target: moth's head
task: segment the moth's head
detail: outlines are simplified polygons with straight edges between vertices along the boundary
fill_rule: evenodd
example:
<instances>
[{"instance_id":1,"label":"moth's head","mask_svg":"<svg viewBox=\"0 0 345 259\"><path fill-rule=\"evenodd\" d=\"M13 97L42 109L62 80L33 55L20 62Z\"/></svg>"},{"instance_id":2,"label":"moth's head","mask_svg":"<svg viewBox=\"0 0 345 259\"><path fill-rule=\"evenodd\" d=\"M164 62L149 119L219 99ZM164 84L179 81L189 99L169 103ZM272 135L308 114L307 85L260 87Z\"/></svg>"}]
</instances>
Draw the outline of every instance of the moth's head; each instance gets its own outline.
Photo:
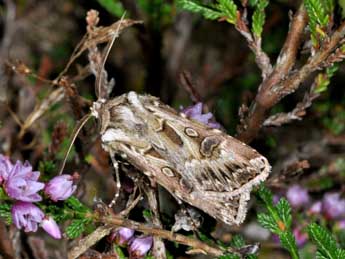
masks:
<instances>
[{"instance_id":1,"label":"moth's head","mask_svg":"<svg viewBox=\"0 0 345 259\"><path fill-rule=\"evenodd\" d=\"M103 108L106 101L106 99L100 99L93 103L94 104L90 107L91 113L91 115L98 119L102 113L101 113Z\"/></svg>"}]
</instances>

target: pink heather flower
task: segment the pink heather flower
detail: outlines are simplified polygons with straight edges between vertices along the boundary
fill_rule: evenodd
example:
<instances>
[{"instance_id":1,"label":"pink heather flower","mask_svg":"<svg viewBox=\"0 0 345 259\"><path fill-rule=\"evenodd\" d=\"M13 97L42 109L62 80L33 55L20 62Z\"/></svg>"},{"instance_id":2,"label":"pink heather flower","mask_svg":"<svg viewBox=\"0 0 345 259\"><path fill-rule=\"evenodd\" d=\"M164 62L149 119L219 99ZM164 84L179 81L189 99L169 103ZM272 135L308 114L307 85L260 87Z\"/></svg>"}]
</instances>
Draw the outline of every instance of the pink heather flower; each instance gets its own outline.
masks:
<instances>
[{"instance_id":1,"label":"pink heather flower","mask_svg":"<svg viewBox=\"0 0 345 259\"><path fill-rule=\"evenodd\" d=\"M71 196L74 192L76 190L77 186L73 184L73 180L74 178L70 175L65 175L67 174L63 175L60 175L53 178L47 183L44 189L44 193L45 192L47 196L49 196L51 200L55 201L55 202L59 200L65 200Z\"/></svg>"},{"instance_id":2,"label":"pink heather flower","mask_svg":"<svg viewBox=\"0 0 345 259\"><path fill-rule=\"evenodd\" d=\"M298 247L303 247L306 243L308 239L308 235L299 228L297 226L294 230L293 228L293 233L295 237L296 243Z\"/></svg>"},{"instance_id":3,"label":"pink heather flower","mask_svg":"<svg viewBox=\"0 0 345 259\"><path fill-rule=\"evenodd\" d=\"M151 236L148 236L144 237L139 237L132 239L132 240L128 249L129 254L131 259L136 259L143 258L150 249L151 249L153 241L153 237Z\"/></svg>"},{"instance_id":4,"label":"pink heather flower","mask_svg":"<svg viewBox=\"0 0 345 259\"><path fill-rule=\"evenodd\" d=\"M345 220L344 219L340 219L342 220L337 221L335 225L335 229L338 230L345 230Z\"/></svg>"},{"instance_id":5,"label":"pink heather flower","mask_svg":"<svg viewBox=\"0 0 345 259\"><path fill-rule=\"evenodd\" d=\"M320 201L316 201L318 202L313 203L309 209L308 210L308 214L313 215L319 215L321 213L322 209L322 202Z\"/></svg>"},{"instance_id":6,"label":"pink heather flower","mask_svg":"<svg viewBox=\"0 0 345 259\"><path fill-rule=\"evenodd\" d=\"M135 231L129 228L121 227L115 233L115 242L120 245L124 245L128 243L129 241L133 236Z\"/></svg>"},{"instance_id":7,"label":"pink heather flower","mask_svg":"<svg viewBox=\"0 0 345 259\"><path fill-rule=\"evenodd\" d=\"M5 182L5 190L8 195L12 198L22 201L29 202L35 202L43 200L37 192L44 188L44 184L37 181L39 177L40 173L37 171L32 171L32 167L27 161L23 164L18 160L9 173Z\"/></svg>"},{"instance_id":8,"label":"pink heather flower","mask_svg":"<svg viewBox=\"0 0 345 259\"><path fill-rule=\"evenodd\" d=\"M13 165L8 157L4 156L1 153L0 155L0 184L4 181L8 179L8 176L13 167Z\"/></svg>"},{"instance_id":9,"label":"pink heather flower","mask_svg":"<svg viewBox=\"0 0 345 259\"><path fill-rule=\"evenodd\" d=\"M31 203L18 201L12 206L11 211L13 222L18 229L24 228L25 233L26 232L36 232L38 227L38 224L41 223L44 217L44 213L36 206Z\"/></svg>"},{"instance_id":10,"label":"pink heather flower","mask_svg":"<svg viewBox=\"0 0 345 259\"><path fill-rule=\"evenodd\" d=\"M293 185L293 186L289 188L286 194L287 199L290 203L292 207L297 208L299 208L305 206L309 204L310 198L306 189L298 185Z\"/></svg>"},{"instance_id":11,"label":"pink heather flower","mask_svg":"<svg viewBox=\"0 0 345 259\"><path fill-rule=\"evenodd\" d=\"M205 114L201 113L203 112L202 110L203 104L200 102L196 104L183 109L182 110L181 112L185 114L188 118L193 119L208 126L212 128L219 128L221 127L220 124L214 121L213 114L209 112Z\"/></svg>"},{"instance_id":12,"label":"pink heather flower","mask_svg":"<svg viewBox=\"0 0 345 259\"><path fill-rule=\"evenodd\" d=\"M59 227L55 221L52 217L47 217L49 218L44 218L41 224L41 227L51 236L56 239L61 239L61 232L59 228Z\"/></svg>"},{"instance_id":13,"label":"pink heather flower","mask_svg":"<svg viewBox=\"0 0 345 259\"><path fill-rule=\"evenodd\" d=\"M322 203L322 211L326 218L329 219L338 219L345 216L345 199L341 199L339 193L326 193L323 198Z\"/></svg>"}]
</instances>

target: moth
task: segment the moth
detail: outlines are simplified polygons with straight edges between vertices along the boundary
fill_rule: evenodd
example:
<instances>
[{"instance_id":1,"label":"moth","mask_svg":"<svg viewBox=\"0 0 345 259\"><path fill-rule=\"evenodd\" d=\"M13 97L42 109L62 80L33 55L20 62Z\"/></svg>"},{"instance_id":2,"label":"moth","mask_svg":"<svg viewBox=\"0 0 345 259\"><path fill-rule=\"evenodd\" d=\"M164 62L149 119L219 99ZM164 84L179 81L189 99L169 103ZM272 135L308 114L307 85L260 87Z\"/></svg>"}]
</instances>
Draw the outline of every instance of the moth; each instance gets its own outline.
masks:
<instances>
[{"instance_id":1,"label":"moth","mask_svg":"<svg viewBox=\"0 0 345 259\"><path fill-rule=\"evenodd\" d=\"M230 225L238 225L245 219L248 202L252 188L267 178L271 168L266 158L247 145L217 129L213 129L192 119L188 119L183 113L179 113L155 97L148 95L139 95L133 91L110 100L100 99L94 103L91 109L91 114L98 119L100 126L100 132L103 148L112 156L119 154L126 158L132 165L162 186L174 196L205 212L218 220Z\"/></svg>"}]
</instances>

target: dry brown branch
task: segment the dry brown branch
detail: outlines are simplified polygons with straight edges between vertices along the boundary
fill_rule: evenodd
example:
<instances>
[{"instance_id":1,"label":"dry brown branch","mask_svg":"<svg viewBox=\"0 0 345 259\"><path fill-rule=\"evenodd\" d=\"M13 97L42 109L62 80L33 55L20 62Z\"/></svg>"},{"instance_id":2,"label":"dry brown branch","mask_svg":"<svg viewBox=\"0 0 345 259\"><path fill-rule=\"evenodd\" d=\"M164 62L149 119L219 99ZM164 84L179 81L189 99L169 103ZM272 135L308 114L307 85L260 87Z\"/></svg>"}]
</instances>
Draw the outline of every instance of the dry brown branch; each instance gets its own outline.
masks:
<instances>
[{"instance_id":1,"label":"dry brown branch","mask_svg":"<svg viewBox=\"0 0 345 259\"><path fill-rule=\"evenodd\" d=\"M8 77L5 70L5 62L8 58L9 49L14 35L16 30L16 25L15 21L16 13L16 8L15 3L11 0L6 0L4 1L6 8L6 15L3 17L4 21L3 35L0 47L0 79L1 77L0 84L0 101L3 102L7 101L7 91Z\"/></svg>"},{"instance_id":2,"label":"dry brown branch","mask_svg":"<svg viewBox=\"0 0 345 259\"><path fill-rule=\"evenodd\" d=\"M112 40L116 31L120 34L124 29L131 26L135 24L141 24L142 22L128 19L124 19L121 23L116 22L109 26L105 27L96 27L88 32L86 34L76 47L67 64L62 72L53 80L48 80L36 77L42 81L43 81L52 85L59 85L60 79L66 74L70 67L77 58L86 50L95 46ZM42 102L37 104L34 110L28 117L23 124L20 132L19 137L23 136L28 128L38 119L53 105L57 103L63 99L64 95L64 88L58 88L50 93ZM29 70L24 70L24 74L31 75L33 74L31 70L27 68ZM14 65L12 68L16 71L17 68ZM118 25L120 27L118 30Z\"/></svg>"},{"instance_id":3,"label":"dry brown branch","mask_svg":"<svg viewBox=\"0 0 345 259\"><path fill-rule=\"evenodd\" d=\"M237 14L236 28L244 37L247 40L249 48L254 52L255 56L255 60L259 68L261 69L262 73L262 78L265 79L271 74L272 70L272 66L270 60L270 59L266 53L262 50L261 45L261 38L254 37L254 36L250 31L247 25L248 23L246 19L244 14L238 11Z\"/></svg>"},{"instance_id":4,"label":"dry brown branch","mask_svg":"<svg viewBox=\"0 0 345 259\"><path fill-rule=\"evenodd\" d=\"M301 41L301 37L307 21L307 13L302 5L294 17L291 27L281 53L277 61L277 64L274 70L271 74L260 86L256 97L250 108L249 114L242 125L240 125L238 138L245 142L250 142L258 133L270 109L285 96L295 91L306 78L313 72L319 69L322 64L338 46L345 35L345 23L342 23L340 26L314 55L309 58L305 65L296 71L290 72L295 63L297 52Z\"/></svg>"},{"instance_id":5,"label":"dry brown branch","mask_svg":"<svg viewBox=\"0 0 345 259\"><path fill-rule=\"evenodd\" d=\"M130 228L144 233L150 235L158 236L164 239L183 244L213 256L220 256L227 252L217 247L211 246L201 241L178 234L163 229L150 227L138 222L126 219L120 218L116 216L101 216L98 220L103 223L107 224L109 226L111 225L115 227L120 226ZM236 251L230 251L236 253Z\"/></svg>"},{"instance_id":6,"label":"dry brown branch","mask_svg":"<svg viewBox=\"0 0 345 259\"><path fill-rule=\"evenodd\" d=\"M150 209L152 212L152 219L151 219L154 226L158 228L162 228L163 227L161 222L159 213L158 202L157 189L146 185L144 188L148 201ZM166 249L163 241L161 237L157 236L154 236L153 239L152 256L153 254L154 258L161 259L166 259Z\"/></svg>"},{"instance_id":7,"label":"dry brown branch","mask_svg":"<svg viewBox=\"0 0 345 259\"><path fill-rule=\"evenodd\" d=\"M68 253L68 259L74 259L78 257L84 253L92 246L98 242L100 240L106 236L110 234L110 233L115 227L110 225L107 225L99 227L89 235L79 241L77 245L72 248Z\"/></svg>"},{"instance_id":8,"label":"dry brown branch","mask_svg":"<svg viewBox=\"0 0 345 259\"><path fill-rule=\"evenodd\" d=\"M0 240L0 255L5 259L10 259L15 258L15 252L13 246L12 240L10 239L10 235L4 222L0 222L0 236L2 237Z\"/></svg>"},{"instance_id":9,"label":"dry brown branch","mask_svg":"<svg viewBox=\"0 0 345 259\"><path fill-rule=\"evenodd\" d=\"M36 105L35 109L34 110L28 117L24 122L18 137L21 138L23 137L27 129L30 128L33 123L38 119L53 105L57 103L62 100L64 96L64 92L63 88L58 88L60 89L55 90L48 95L40 104Z\"/></svg>"},{"instance_id":10,"label":"dry brown branch","mask_svg":"<svg viewBox=\"0 0 345 259\"><path fill-rule=\"evenodd\" d=\"M97 45L111 41L114 37L114 33L118 32L119 36L123 30L136 24L142 24L142 21L138 21L129 19L123 19L123 20L116 22L109 26L105 27L99 26L101 27L94 27L93 30L89 30L83 38L77 45L72 54L65 68L64 69L55 80L56 81L60 79L69 69L71 65L84 51Z\"/></svg>"},{"instance_id":11,"label":"dry brown branch","mask_svg":"<svg viewBox=\"0 0 345 259\"><path fill-rule=\"evenodd\" d=\"M334 63L343 61L345 58L345 45L343 44L332 53L325 61L324 63L323 61L322 67L328 67L332 65Z\"/></svg>"},{"instance_id":12,"label":"dry brown branch","mask_svg":"<svg viewBox=\"0 0 345 259\"><path fill-rule=\"evenodd\" d=\"M303 100L301 102L297 103L296 107L290 112L286 113L281 113L275 114L271 116L264 121L263 126L267 127L270 126L281 126L281 125L289 123L295 120L302 120L302 119L306 114L306 110L310 107L311 107L313 101L321 95L315 91L315 88L316 82L314 82L309 92L305 93Z\"/></svg>"},{"instance_id":13,"label":"dry brown branch","mask_svg":"<svg viewBox=\"0 0 345 259\"><path fill-rule=\"evenodd\" d=\"M295 180L297 175L298 176L305 169L311 168L309 163L308 160L298 160L289 163L277 174L273 177L268 180L267 185L271 187L281 188L283 186L281 185L286 185L290 182L291 182L294 177Z\"/></svg>"},{"instance_id":14,"label":"dry brown branch","mask_svg":"<svg viewBox=\"0 0 345 259\"><path fill-rule=\"evenodd\" d=\"M182 85L189 94L191 99L194 103L201 102L202 102L202 99L199 93L194 85L191 74L187 71L182 71L180 75L180 81Z\"/></svg>"}]
</instances>

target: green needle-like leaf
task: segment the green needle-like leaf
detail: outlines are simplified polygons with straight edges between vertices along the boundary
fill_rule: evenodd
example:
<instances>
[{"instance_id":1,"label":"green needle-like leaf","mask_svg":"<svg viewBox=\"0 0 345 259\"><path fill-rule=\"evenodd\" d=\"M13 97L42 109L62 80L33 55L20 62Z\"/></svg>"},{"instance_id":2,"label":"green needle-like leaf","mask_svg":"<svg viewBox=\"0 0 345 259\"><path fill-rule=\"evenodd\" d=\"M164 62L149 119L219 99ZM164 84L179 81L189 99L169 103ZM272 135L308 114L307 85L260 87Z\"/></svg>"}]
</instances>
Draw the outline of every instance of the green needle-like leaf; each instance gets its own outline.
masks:
<instances>
[{"instance_id":1,"label":"green needle-like leaf","mask_svg":"<svg viewBox=\"0 0 345 259\"><path fill-rule=\"evenodd\" d=\"M320 226L315 223L313 223L308 226L308 233L310 238L315 242L318 249L317 258L322 258L335 259L339 258L338 255L339 251L336 242L329 232L327 230Z\"/></svg>"}]
</instances>

